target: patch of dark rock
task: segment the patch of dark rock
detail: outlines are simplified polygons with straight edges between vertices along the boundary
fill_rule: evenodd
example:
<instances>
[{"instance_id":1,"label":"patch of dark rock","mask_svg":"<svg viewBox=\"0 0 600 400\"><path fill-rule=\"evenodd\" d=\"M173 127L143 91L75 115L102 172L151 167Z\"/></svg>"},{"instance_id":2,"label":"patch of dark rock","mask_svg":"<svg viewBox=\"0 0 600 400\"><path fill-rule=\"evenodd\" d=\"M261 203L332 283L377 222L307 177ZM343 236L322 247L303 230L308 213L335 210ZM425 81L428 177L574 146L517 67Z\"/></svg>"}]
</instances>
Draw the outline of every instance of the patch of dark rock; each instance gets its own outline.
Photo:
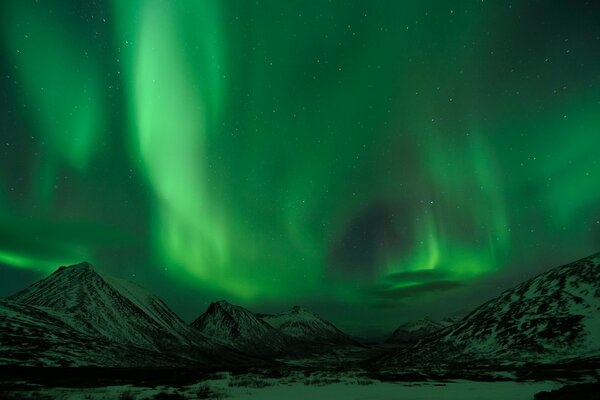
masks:
<instances>
[{"instance_id":1,"label":"patch of dark rock","mask_svg":"<svg viewBox=\"0 0 600 400\"><path fill-rule=\"evenodd\" d=\"M539 392L534 395L534 400L575 400L573 399L582 400L598 400L600 397L600 381L595 383L585 383L572 385L568 385L556 390Z\"/></svg>"}]
</instances>

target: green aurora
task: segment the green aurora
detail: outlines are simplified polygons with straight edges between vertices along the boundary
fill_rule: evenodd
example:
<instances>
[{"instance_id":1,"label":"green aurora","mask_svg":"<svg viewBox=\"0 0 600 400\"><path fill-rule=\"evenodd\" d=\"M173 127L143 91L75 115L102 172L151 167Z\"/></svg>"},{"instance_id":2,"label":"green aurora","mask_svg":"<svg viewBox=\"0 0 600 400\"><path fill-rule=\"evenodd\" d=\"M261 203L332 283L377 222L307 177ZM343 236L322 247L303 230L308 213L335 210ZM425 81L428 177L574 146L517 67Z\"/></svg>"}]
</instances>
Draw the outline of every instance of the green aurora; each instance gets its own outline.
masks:
<instances>
[{"instance_id":1,"label":"green aurora","mask_svg":"<svg viewBox=\"0 0 600 400\"><path fill-rule=\"evenodd\" d=\"M99 2L14 0L1 2L1 16L0 266L1 294L7 295L63 265L87 259L99 269L137 281L161 296L187 319L199 314L209 301L222 298L259 310L277 310L298 303L309 306L353 333L367 334L392 328L406 318L467 308L540 271L600 250L600 8L597 2L487 1L199 1L119 0Z\"/></svg>"}]
</instances>

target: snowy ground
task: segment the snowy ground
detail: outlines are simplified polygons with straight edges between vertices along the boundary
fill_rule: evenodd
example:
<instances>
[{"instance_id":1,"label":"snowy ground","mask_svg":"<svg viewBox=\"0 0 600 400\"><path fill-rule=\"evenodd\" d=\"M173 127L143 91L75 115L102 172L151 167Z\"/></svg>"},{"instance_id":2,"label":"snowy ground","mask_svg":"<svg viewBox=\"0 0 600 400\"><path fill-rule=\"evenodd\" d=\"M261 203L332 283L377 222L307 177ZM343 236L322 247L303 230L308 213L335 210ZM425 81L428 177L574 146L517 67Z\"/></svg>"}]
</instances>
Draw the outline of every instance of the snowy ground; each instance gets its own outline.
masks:
<instances>
[{"instance_id":1,"label":"snowy ground","mask_svg":"<svg viewBox=\"0 0 600 400\"><path fill-rule=\"evenodd\" d=\"M345 375L326 373L319 373L308 375L299 372L295 372L286 377L280 378L268 378L254 374L234 375L227 373L218 374L213 379L178 388L163 386L152 388L136 387L128 385L91 388L57 388L38 390L29 390L10 393L7 399L11 399L10 395L25 399L103 400L190 399L252 399L303 400L307 399L376 400L433 400L455 399L466 400L490 400L494 399L531 400L535 393L559 388L565 383L550 381L526 382L503 381L499 382L479 382L459 380L448 382L381 382L350 373Z\"/></svg>"}]
</instances>

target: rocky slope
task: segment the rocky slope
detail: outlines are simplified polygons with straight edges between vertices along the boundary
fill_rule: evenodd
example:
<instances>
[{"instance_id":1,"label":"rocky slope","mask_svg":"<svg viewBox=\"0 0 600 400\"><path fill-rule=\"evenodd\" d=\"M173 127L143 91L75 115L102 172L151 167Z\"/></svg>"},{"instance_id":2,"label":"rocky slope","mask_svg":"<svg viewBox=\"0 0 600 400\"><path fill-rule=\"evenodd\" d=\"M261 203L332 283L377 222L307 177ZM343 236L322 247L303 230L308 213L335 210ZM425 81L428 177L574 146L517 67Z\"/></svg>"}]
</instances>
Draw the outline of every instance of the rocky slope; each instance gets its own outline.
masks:
<instances>
[{"instance_id":1,"label":"rocky slope","mask_svg":"<svg viewBox=\"0 0 600 400\"><path fill-rule=\"evenodd\" d=\"M0 300L0 365L7 364L25 366L51 366L55 367L96 366L114 367L125 366L168 366L193 365L192 361L188 359L174 355L164 354L135 346L116 343L104 338L91 336L76 330L64 321L64 315L49 309L8 301Z\"/></svg>"}]
</instances>

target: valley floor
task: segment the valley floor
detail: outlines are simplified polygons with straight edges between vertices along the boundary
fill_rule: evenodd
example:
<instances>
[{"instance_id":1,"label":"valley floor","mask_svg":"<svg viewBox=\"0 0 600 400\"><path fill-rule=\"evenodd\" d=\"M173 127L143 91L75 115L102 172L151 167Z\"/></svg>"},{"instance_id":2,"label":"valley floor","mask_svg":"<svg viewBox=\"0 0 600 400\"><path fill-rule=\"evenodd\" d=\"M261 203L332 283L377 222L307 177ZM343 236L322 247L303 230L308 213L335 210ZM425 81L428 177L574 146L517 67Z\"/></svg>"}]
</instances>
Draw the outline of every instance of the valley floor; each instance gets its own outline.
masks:
<instances>
[{"instance_id":1,"label":"valley floor","mask_svg":"<svg viewBox=\"0 0 600 400\"><path fill-rule=\"evenodd\" d=\"M68 388L64 387L42 388L21 382L9 391L0 394L3 400L21 399L108 400L144 400L148 399L167 400L200 399L271 399L276 400L332 399L349 400L353 399L392 400L442 400L446 399L475 400L532 400L535 393L561 388L565 382L546 381L516 382L512 381L482 382L464 380L412 382L382 382L364 377L359 373L348 372L342 373L295 371L286 376L274 378L250 373L234 375L230 373L217 373L199 382L178 387L163 385L148 387L129 385Z\"/></svg>"}]
</instances>

